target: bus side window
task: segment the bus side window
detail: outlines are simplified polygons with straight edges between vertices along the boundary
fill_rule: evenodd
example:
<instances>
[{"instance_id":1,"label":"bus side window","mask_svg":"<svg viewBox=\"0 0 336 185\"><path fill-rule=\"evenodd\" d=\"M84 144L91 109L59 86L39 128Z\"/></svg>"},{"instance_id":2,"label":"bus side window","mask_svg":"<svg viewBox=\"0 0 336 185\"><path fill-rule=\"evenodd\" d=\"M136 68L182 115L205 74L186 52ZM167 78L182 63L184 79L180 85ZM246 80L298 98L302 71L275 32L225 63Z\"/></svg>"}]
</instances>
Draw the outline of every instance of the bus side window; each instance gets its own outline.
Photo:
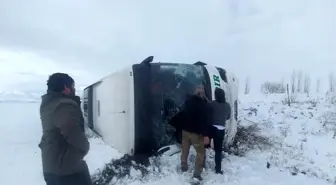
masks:
<instances>
[{"instance_id":1,"label":"bus side window","mask_svg":"<svg viewBox=\"0 0 336 185\"><path fill-rule=\"evenodd\" d=\"M84 102L84 108L83 106L84 110L84 114L87 115L88 113L88 103L86 102Z\"/></svg>"},{"instance_id":2,"label":"bus side window","mask_svg":"<svg viewBox=\"0 0 336 185\"><path fill-rule=\"evenodd\" d=\"M227 79L226 72L224 69L217 67L216 68L218 71L222 80L226 83L228 83Z\"/></svg>"},{"instance_id":3,"label":"bus side window","mask_svg":"<svg viewBox=\"0 0 336 185\"><path fill-rule=\"evenodd\" d=\"M98 111L98 116L100 116L100 103L99 99L97 103Z\"/></svg>"}]
</instances>

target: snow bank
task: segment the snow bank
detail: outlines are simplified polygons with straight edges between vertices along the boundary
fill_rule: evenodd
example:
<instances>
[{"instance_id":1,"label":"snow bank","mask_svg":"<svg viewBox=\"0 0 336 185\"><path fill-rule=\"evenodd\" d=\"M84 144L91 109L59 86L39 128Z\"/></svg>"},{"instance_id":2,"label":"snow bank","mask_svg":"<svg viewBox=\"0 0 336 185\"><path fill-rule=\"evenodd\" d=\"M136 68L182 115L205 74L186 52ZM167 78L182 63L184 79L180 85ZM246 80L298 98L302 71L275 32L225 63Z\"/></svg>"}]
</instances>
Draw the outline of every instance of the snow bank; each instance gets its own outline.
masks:
<instances>
[{"instance_id":1,"label":"snow bank","mask_svg":"<svg viewBox=\"0 0 336 185\"><path fill-rule=\"evenodd\" d=\"M289 171L294 175L301 174L334 183L336 174L335 160L336 154L336 148L332 147L335 142L334 136L336 129L336 114L335 107L319 97L301 97L289 107L278 100L273 100L272 103L260 102L247 102L243 105L245 114L243 118L248 121L241 123L243 124L250 121L257 123L263 130L263 134L271 139L274 145L271 149L267 151L270 165L282 171ZM253 114L250 113L253 109Z\"/></svg>"},{"instance_id":2,"label":"snow bank","mask_svg":"<svg viewBox=\"0 0 336 185\"><path fill-rule=\"evenodd\" d=\"M303 183L307 185L314 184L324 185L334 182L335 170L334 162L336 152L335 148L329 148L334 144L333 134L334 136L333 126L336 122L335 107L327 102L323 96L314 96L298 95L290 107L283 102L284 97L281 95L270 95L266 96L260 95L259 98L252 98L248 96L241 98L240 107L240 122L239 141L234 147L228 150L231 154L225 153L225 157L223 161L224 175L217 175L213 173L214 169L213 155L213 151L208 151L207 168L203 173L205 184L265 184L294 185ZM130 173L122 178L113 178L110 184L152 185L157 184L163 185L168 184L187 184L192 174L192 170L183 175L179 170L179 154L171 157L164 156L164 157L151 159L151 165L146 168L131 168ZM193 169L193 165L195 160L195 151L192 149L189 160L190 168Z\"/></svg>"},{"instance_id":3,"label":"snow bank","mask_svg":"<svg viewBox=\"0 0 336 185\"><path fill-rule=\"evenodd\" d=\"M234 185L241 184L258 185L262 184L269 185L294 185L298 184L313 185L324 185L332 183L336 174L336 148L334 147L336 126L336 107L320 95L315 97L298 96L290 108L282 101L285 97L281 95L256 96L248 95L240 98L240 108L239 117L240 121L239 142L225 154L223 165L224 175L215 175L214 170L213 151L207 151L207 168L203 173L205 184L223 184ZM41 168L40 151L37 146L41 136L41 127L38 113L39 103L0 103L0 109L2 113L2 118L0 134L0 146L2 150L0 154L0 173L3 184L10 185L26 184L31 185L40 185L44 184ZM171 157L164 156L157 158L151 158L148 166L136 164L130 159L123 157L120 153L106 145L102 140L96 137L90 137L91 149L86 159L92 174L100 174L107 164L112 164L115 173L111 178L111 184L150 185L159 185L174 184L180 185L188 184L192 171L196 153L192 148L189 160L190 172L183 174L179 171L179 154Z\"/></svg>"},{"instance_id":4,"label":"snow bank","mask_svg":"<svg viewBox=\"0 0 336 185\"><path fill-rule=\"evenodd\" d=\"M0 176L3 184L10 185L45 185L43 178L41 164L40 150L38 146L42 132L38 113L39 107L39 103L0 103L1 118L0 141ZM91 172L92 173L101 168L109 161L114 158L118 158L122 155L105 144L101 139L95 138L91 138L90 141L91 145L91 149L89 153L86 157L87 162Z\"/></svg>"}]
</instances>

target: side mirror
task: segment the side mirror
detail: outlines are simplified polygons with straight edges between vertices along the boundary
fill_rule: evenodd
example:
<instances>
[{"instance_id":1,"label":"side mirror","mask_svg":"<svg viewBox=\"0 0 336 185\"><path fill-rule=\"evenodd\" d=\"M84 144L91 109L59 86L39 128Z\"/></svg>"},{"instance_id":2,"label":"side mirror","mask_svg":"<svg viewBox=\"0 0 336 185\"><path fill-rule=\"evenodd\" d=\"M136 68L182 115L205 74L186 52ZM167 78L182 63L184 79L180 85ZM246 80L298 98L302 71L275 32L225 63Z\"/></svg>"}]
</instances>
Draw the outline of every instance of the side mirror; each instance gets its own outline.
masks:
<instances>
[{"instance_id":1,"label":"side mirror","mask_svg":"<svg viewBox=\"0 0 336 185\"><path fill-rule=\"evenodd\" d=\"M155 56L150 56L148 57L141 62L141 64L144 64L148 65L153 61L154 57Z\"/></svg>"}]
</instances>

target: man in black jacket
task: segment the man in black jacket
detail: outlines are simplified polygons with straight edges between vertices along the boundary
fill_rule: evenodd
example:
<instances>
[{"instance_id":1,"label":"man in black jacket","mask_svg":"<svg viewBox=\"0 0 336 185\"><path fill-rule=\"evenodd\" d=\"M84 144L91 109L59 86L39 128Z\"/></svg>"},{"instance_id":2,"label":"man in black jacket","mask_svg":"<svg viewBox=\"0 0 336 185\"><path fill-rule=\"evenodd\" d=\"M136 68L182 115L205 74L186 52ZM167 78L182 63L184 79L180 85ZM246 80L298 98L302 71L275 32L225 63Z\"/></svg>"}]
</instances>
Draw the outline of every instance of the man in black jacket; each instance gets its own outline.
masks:
<instances>
[{"instance_id":1,"label":"man in black jacket","mask_svg":"<svg viewBox=\"0 0 336 185\"><path fill-rule=\"evenodd\" d=\"M203 86L198 86L195 91L195 94L190 97L190 98L186 100L184 110L184 123L182 127L182 140L181 163L181 170L184 172L188 170L188 158L190 146L193 145L197 153L196 160L195 164L194 177L202 181L201 173L202 173L204 158L205 151L204 144L208 144L209 140L207 136L207 125L208 121L207 110L208 109Z\"/></svg>"}]
</instances>

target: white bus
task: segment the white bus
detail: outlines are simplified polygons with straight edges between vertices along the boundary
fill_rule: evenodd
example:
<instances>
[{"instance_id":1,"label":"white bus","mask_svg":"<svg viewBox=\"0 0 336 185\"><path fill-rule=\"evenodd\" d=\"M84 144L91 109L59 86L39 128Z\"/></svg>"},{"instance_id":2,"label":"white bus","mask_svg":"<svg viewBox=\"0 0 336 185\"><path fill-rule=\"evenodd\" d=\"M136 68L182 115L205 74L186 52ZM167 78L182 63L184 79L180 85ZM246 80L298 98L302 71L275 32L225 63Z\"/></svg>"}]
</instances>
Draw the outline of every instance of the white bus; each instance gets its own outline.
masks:
<instances>
[{"instance_id":1,"label":"white bus","mask_svg":"<svg viewBox=\"0 0 336 185\"><path fill-rule=\"evenodd\" d=\"M164 147L174 145L180 142L179 134L180 130L173 127L169 122L171 118L183 109L184 102L188 96L192 94L196 86L202 84L205 89L206 95L210 100L214 99L214 88L219 87L225 90L227 100L231 106L232 113L231 119L226 122L226 133L224 145L229 145L232 143L237 131L238 89L238 81L232 74L221 68L200 62L193 64L171 63L152 63L154 57L150 56L140 63L136 64L115 72L84 89L83 105L85 124L103 139L107 144L125 154L133 155L142 154L149 154L155 152Z\"/></svg>"}]
</instances>

